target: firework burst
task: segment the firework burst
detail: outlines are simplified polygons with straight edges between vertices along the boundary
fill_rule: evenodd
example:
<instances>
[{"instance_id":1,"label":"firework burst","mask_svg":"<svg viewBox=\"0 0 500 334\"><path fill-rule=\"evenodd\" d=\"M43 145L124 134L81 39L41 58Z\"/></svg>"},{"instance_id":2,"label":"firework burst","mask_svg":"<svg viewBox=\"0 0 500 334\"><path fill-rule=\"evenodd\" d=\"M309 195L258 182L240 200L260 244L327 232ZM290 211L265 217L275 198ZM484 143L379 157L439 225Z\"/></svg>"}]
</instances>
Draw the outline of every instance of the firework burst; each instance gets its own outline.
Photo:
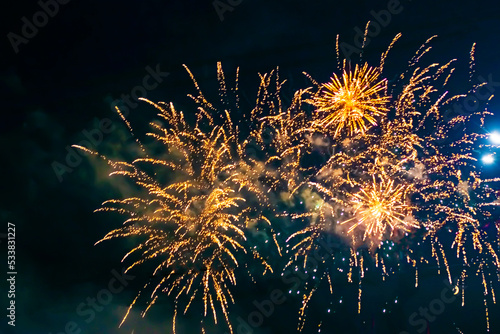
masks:
<instances>
[{"instance_id":1,"label":"firework burst","mask_svg":"<svg viewBox=\"0 0 500 334\"><path fill-rule=\"evenodd\" d=\"M195 301L201 300L204 308L203 317L210 315L218 322L217 311L221 311L231 332L233 331L228 316L228 306L235 302L230 291L236 283L235 271L240 265L238 258L248 253L264 266L264 273L271 269L255 248L250 249L247 243L246 226L261 217L249 217L250 208L244 206L246 199L242 197L243 192L262 198L261 194L244 172L245 168L238 164L237 128L232 122L227 110L222 115L214 113L215 108L203 95L194 80L199 95L191 97L199 107L196 116L196 124L193 128L186 122L183 112L176 110L172 103L156 103L143 99L157 109L160 121L150 123L154 131L146 134L155 139L157 145L163 148L163 158L151 157L141 141L136 140L141 149L141 156L131 162L113 161L101 155L114 170L110 175L120 175L126 177L138 186L140 196L104 202L102 208L96 211L116 211L128 217L121 227L110 232L99 242L118 237L141 237L143 241L124 256L136 258L126 271L147 262L157 263L152 275L154 279L147 283L132 303L123 319L122 324L143 292L150 291L150 301L141 316L145 316L162 292L174 297L175 303L174 330L179 307L184 315ZM219 63L218 72L221 94L227 94L223 72ZM117 109L132 135L132 126ZM80 146L74 146L94 155L99 154Z\"/></svg>"},{"instance_id":2,"label":"firework burst","mask_svg":"<svg viewBox=\"0 0 500 334\"><path fill-rule=\"evenodd\" d=\"M280 257L286 247L285 269L291 266L306 268L308 259L322 247L319 241L326 236L334 236L342 242L318 264L312 282L306 282L303 291L298 330L304 329L309 302L325 280L332 295L337 278L358 283L358 312L361 312L362 282L367 270L380 273L383 280L406 265L415 270L415 287L418 283L418 267L434 262L462 294L465 281L471 271L482 277L487 312L487 295L495 302L493 282L498 280L500 265L497 247L484 227L498 203L497 196L488 184L500 179L483 180L476 169L474 153L484 135L475 133L467 127L475 121L482 125L489 112L485 109L466 116L444 117L442 110L465 95L449 96L435 87L445 87L454 70L452 62L420 66L421 58L430 51L429 40L415 53L408 69L391 86L383 76L383 68L389 51L401 35L397 35L381 58L379 66L353 65L344 61L339 74L333 74L330 82L320 84L310 77L315 87L297 90L286 107L281 92L284 84L277 70L261 76L256 102L242 118L233 122L232 115L240 110L237 85L228 89L220 63L217 72L222 108L208 101L190 71L197 93L190 96L198 106L193 127L172 104L147 102L158 110L159 121L150 123L153 131L147 134L163 149L152 157L145 146L137 139L141 151L138 158L130 162L112 160L102 156L114 170L111 174L126 177L140 189L136 197L106 201L98 211L116 211L128 217L123 226L108 233L101 241L119 237L138 236L142 241L124 257L137 257L128 269L150 262L155 262L153 277L129 307L134 305L143 291L153 291L143 316L164 292L175 299L174 331L178 310L185 314L197 300L204 306L203 319L211 315L216 324L221 311L232 333L228 312L234 300L231 290L236 284L238 268L243 267L253 277L246 260L247 255L257 260L263 273L273 270L261 253L269 251L266 245L275 244ZM456 274L448 263L448 255L456 253ZM264 234L265 243L254 242L252 234ZM132 126L117 110L132 134ZM285 222L292 222L292 230L283 228ZM235 108L227 101L233 96ZM306 108L311 105L315 108L311 114ZM461 282L452 282L455 274ZM449 232L455 236L450 244ZM89 153L100 154L78 146Z\"/></svg>"},{"instance_id":3,"label":"firework burst","mask_svg":"<svg viewBox=\"0 0 500 334\"><path fill-rule=\"evenodd\" d=\"M410 185L394 185L395 181L384 174L377 178L373 175L373 182L362 188L358 192L351 195L349 206L353 209L353 218L346 220L341 224L351 224L348 230L348 234L361 229L364 230L362 239L366 240L369 236L371 240L379 241L375 243L378 246L383 239L390 239L396 233L401 233L408 232L413 228L420 227L407 218L412 215L412 208L409 204L409 194L412 190Z\"/></svg>"},{"instance_id":4,"label":"firework burst","mask_svg":"<svg viewBox=\"0 0 500 334\"><path fill-rule=\"evenodd\" d=\"M462 289L469 270L482 277L485 296L491 295L495 303L492 281L498 281L499 266L497 250L490 237L481 227L492 215L494 191L485 185L500 179L482 180L475 166L474 150L482 146L476 142L485 136L466 130L474 122L483 123L489 112L484 109L478 112L449 118L443 116L446 105L465 96L447 96L447 92L441 93L436 87L445 86L454 70L452 66L453 60L443 65L435 64L422 67L418 62L431 49L427 40L410 62L410 66L390 88L385 80L380 77L388 52L401 35L397 35L377 67L342 65L342 78L334 75L329 83L319 84L309 76L317 90L307 101L317 108L310 125L311 131L330 137L330 156L309 179L306 186L322 198L321 204L310 208L308 213L289 215L293 219L301 219L307 225L288 238L293 255L287 266L297 263L305 268L308 257L319 248L318 240L329 234L342 237L346 245L317 268L316 277L320 277L319 281L304 286L303 303L299 313L299 331L304 328L307 306L324 277L332 294L334 284L333 273L339 270L346 273L346 279L351 283L357 278L359 286L358 311L361 312L362 280L372 262L383 278L401 268L404 261L415 268L415 285L418 286L418 269L420 265L428 265L431 257L438 266L438 273L445 272L451 285L453 276L461 277ZM448 255L454 247L462 271L453 274L448 261ZM444 231L455 233L455 239L451 244ZM347 271L343 269L345 261L338 261L338 257L349 258ZM485 297L487 326L489 326L487 302ZM485 263L489 263L493 268L487 271ZM458 128L463 130L459 133L453 131Z\"/></svg>"},{"instance_id":5,"label":"firework burst","mask_svg":"<svg viewBox=\"0 0 500 334\"><path fill-rule=\"evenodd\" d=\"M344 63L342 75L338 76L334 73L330 82L322 84L318 92L312 99L308 100L316 109L315 121L313 123L314 126L331 129L334 137L340 137L344 131L347 136L352 136L356 134L365 134L370 127L377 124L377 117L384 116L388 110L387 105L390 99L387 95L387 79L380 79L380 72L378 68L371 67L366 63L362 66L355 65L354 71L350 67L345 61Z\"/></svg>"}]
</instances>

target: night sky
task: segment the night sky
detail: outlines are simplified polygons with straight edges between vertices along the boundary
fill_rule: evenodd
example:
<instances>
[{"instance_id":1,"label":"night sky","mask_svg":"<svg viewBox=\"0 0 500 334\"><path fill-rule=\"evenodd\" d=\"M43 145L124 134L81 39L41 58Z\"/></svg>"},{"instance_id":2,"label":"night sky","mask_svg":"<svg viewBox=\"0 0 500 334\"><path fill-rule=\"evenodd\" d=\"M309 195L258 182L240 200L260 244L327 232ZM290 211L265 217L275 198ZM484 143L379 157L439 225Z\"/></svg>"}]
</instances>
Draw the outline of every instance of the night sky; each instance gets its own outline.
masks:
<instances>
[{"instance_id":1,"label":"night sky","mask_svg":"<svg viewBox=\"0 0 500 334\"><path fill-rule=\"evenodd\" d=\"M358 32L379 12L393 6L397 9L369 42L362 57L375 63L397 33L404 34L390 54L386 64L387 77L391 80L407 67L408 61L427 38L438 34L426 62L442 62L456 58L456 74L448 88L455 94L468 91L469 52L473 43L477 43L474 81L480 76L491 81L492 89L500 87L500 6L499 1L419 1L401 0L398 7L394 1L300 1L220 0L229 10L216 10L212 0L158 1L72 1L62 4L35 32L23 27L43 7L36 1L5 3L1 11L2 45L0 75L0 92L4 104L0 125L2 183L0 197L0 233L6 233L8 221L16 225L16 327L7 326L6 265L6 241L2 238L2 287L0 333L34 334L87 333L172 333L173 302L168 298L160 299L144 320L138 316L144 305L138 305L122 328L118 326L128 306L149 276L139 270L131 273L135 278L125 278L108 304L94 309L81 304L98 295L122 269L121 258L134 244L125 239L94 245L106 232L121 225L121 216L94 212L103 201L128 193L127 186L109 179L106 164L76 155L73 168L64 172L54 170L54 162L64 164L68 156L68 147L85 139L85 132L98 128L103 120L109 128L96 148L106 154L123 154L132 141L112 107L113 102L149 86L145 94L151 101L172 101L188 114L192 105L186 95L196 91L182 63L188 66L207 95L217 97L216 65L220 60L229 78L239 66L242 104L248 107L254 101L260 74L279 67L280 75L290 83L283 91L290 96L294 90L310 86L303 71L325 82L336 68L335 40L338 33L341 40L355 47ZM381 283L377 279L367 280L363 297L363 312L357 315L357 284L336 285L337 295L317 299L309 308L309 321L303 333L315 333L319 322L323 320L322 333L423 333L422 325L409 324L411 315L449 292L443 276L436 275L436 267L429 266L420 272L420 287L414 288L414 272L400 272ZM466 305L462 308L459 298L447 304L445 310L429 323L430 333L456 333L473 334L486 332L482 287L479 279L471 278L466 293ZM288 291L290 285L282 280L278 272L254 284L242 279L234 290L237 300L230 313L235 327L256 309L252 302L266 300L273 289ZM243 333L295 333L300 298L288 296L259 327ZM139 129L155 116L154 110L132 99L120 103L130 109L130 119ZM495 114L480 132L500 131L500 99L494 96L488 108ZM177 333L195 333L200 318L194 314L178 321ZM491 333L500 333L500 306L490 305ZM498 177L500 163L482 166L486 177ZM207 321L208 333L226 333L227 329ZM324 312L332 299L332 313Z\"/></svg>"}]
</instances>

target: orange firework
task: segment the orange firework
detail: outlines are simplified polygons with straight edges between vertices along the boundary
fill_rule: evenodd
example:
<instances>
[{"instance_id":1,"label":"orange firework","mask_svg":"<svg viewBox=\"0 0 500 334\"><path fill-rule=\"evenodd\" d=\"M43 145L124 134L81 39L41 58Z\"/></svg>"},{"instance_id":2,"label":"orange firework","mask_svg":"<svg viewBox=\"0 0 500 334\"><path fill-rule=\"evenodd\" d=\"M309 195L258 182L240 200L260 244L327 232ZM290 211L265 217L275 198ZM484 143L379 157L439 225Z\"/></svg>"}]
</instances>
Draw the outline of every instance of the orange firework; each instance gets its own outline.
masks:
<instances>
[{"instance_id":1,"label":"orange firework","mask_svg":"<svg viewBox=\"0 0 500 334\"><path fill-rule=\"evenodd\" d=\"M259 197L258 190L238 163L238 155L234 153L238 134L228 112L216 116L214 106L206 100L194 80L199 95L191 96L198 106L196 125L192 126L185 120L183 112L176 109L172 103L156 103L141 99L155 107L162 122L151 122L152 132L148 133L166 152L160 157L152 156L137 138L142 155L130 162L122 161L113 161L87 148L75 145L79 149L103 158L113 169L110 175L124 176L140 190L137 195L129 198L107 200L98 211L115 211L127 216L123 226L111 231L98 242L120 237L140 237L138 244L123 257L135 258L127 271L137 266L153 262L152 280L147 283L131 304L123 319L123 323L143 292L149 292L149 303L141 315L145 315L163 293L175 298L175 310L173 324L174 334L178 310L185 314L196 300L203 305L203 318L211 316L216 324L221 312L231 333L233 329L229 320L228 308L234 301L231 289L236 283L235 271L240 265L239 257L249 254L264 266L264 273L271 269L255 248L249 249L245 226L252 220L259 220L260 216L250 219L248 215L249 207L243 207L246 200L241 192L252 193ZM221 89L227 94L222 68L218 63L218 75ZM133 134L131 125L117 108L129 131ZM166 184L157 179L161 177L170 176ZM248 261L242 261L246 268Z\"/></svg>"},{"instance_id":2,"label":"orange firework","mask_svg":"<svg viewBox=\"0 0 500 334\"><path fill-rule=\"evenodd\" d=\"M411 217L412 208L409 204L408 194L413 188L408 185L395 185L393 180L383 173L378 177L373 176L373 182L364 187L361 187L360 191L351 195L350 204L353 209L353 218L343 222L343 224L352 223L347 233L351 233L356 230L363 230L363 240L369 239L377 244L389 233L389 239L397 231L406 232L413 228L419 228L418 224L414 223Z\"/></svg>"},{"instance_id":3,"label":"orange firework","mask_svg":"<svg viewBox=\"0 0 500 334\"><path fill-rule=\"evenodd\" d=\"M354 71L344 63L343 73L340 77L334 73L331 81L322 85L318 93L311 99L307 101L316 107L316 116L315 125L331 129L334 137L340 136L342 131L346 131L348 136L353 136L357 134L363 134L367 131L369 127L377 124L377 117L385 115L388 110L387 105L390 99L387 95L387 79L380 79L380 72L378 68L370 67L366 63L362 66L355 65Z\"/></svg>"},{"instance_id":4,"label":"orange firework","mask_svg":"<svg viewBox=\"0 0 500 334\"><path fill-rule=\"evenodd\" d=\"M307 306L322 282L327 279L331 295L336 278L358 281L358 313L361 312L362 281L366 271L379 271L383 280L405 262L414 267L417 287L419 266L435 261L439 273L446 271L451 285L454 266L448 264L448 253L455 251L464 295L464 283L471 271L482 277L486 308L488 295L495 302L493 284L500 276L500 256L482 222L493 217L493 208L500 206L500 201L488 183L499 182L500 178L482 179L474 163L478 142L484 135L455 129L473 122L483 124L488 111L483 109L466 116L449 117L444 112L447 106L466 95L451 96L437 88L445 86L454 70L452 63L420 65L419 60L431 49L426 41L393 86L381 74L388 53L401 35L397 34L377 66L344 64L328 83L319 84L310 77L316 87L296 90L287 106L280 95L284 82L277 71L262 75L255 104L239 121L231 117L240 111L237 86L228 89L220 63L217 72L222 109L208 101L190 71L196 90L193 98L197 110L192 124L170 103L155 103L142 99L158 110L159 122L152 122L150 137L161 154L151 154L136 136L140 151L139 156L131 161L113 161L101 155L113 169L111 174L127 178L138 191L134 196L106 201L98 211L115 211L126 216L124 225L109 232L101 241L119 237L135 237L137 244L125 257L133 258L130 268L153 262L152 278L143 289L150 296L143 317L163 292L174 298L174 330L178 311L185 314L195 302L203 308L201 320L210 317L216 324L221 315L233 334L228 308L235 302L231 292L236 284L236 273L243 265L253 280L246 254L256 259L263 273L273 270L261 254L272 235L280 256L290 256L285 266L306 269L308 262L323 246L321 238L335 235L335 249L317 261L312 278L304 283L298 330L304 329ZM259 224L265 226L264 243L251 245L251 233L257 232ZM303 221L280 233L274 233L283 220ZM315 107L312 117L304 107L305 102ZM235 96L236 109L227 101L228 96ZM133 133L131 125L118 110L129 131ZM443 230L454 234L453 242L443 234ZM100 154L80 146L76 147L96 155ZM475 93L481 83L470 90ZM279 238L287 245L281 248Z\"/></svg>"}]
</instances>

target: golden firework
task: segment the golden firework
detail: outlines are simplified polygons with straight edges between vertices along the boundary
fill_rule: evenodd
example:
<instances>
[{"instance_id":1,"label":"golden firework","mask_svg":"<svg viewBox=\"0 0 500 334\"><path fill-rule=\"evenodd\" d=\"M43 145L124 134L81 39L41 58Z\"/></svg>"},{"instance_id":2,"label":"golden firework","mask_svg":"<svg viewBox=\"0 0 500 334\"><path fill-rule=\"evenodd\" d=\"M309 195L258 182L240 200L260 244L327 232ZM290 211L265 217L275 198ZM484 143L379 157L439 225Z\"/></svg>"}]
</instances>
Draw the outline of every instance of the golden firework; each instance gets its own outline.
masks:
<instances>
[{"instance_id":1,"label":"golden firework","mask_svg":"<svg viewBox=\"0 0 500 334\"><path fill-rule=\"evenodd\" d=\"M354 70L344 62L343 74L340 76L334 73L330 82L322 84L318 93L308 102L316 107L316 114L315 126L322 127L332 130L333 137L339 137L344 130L348 136L353 136L357 134L365 134L369 127L377 124L377 117L383 116L388 110L388 104L391 96L387 96L387 79L380 79L380 73L379 68L370 67L367 62L363 66L355 65Z\"/></svg>"},{"instance_id":2,"label":"golden firework","mask_svg":"<svg viewBox=\"0 0 500 334\"><path fill-rule=\"evenodd\" d=\"M358 230L363 231L363 240L369 239L373 242L375 239L377 247L382 238L391 238L395 232L407 232L414 228L420 227L410 219L412 211L408 195L412 190L411 185L395 184L395 180L390 178L384 173L377 177L373 175L373 181L366 186L361 188L357 193L352 194L349 203L353 211L353 217L343 222L342 224L351 224L348 233Z\"/></svg>"},{"instance_id":3,"label":"golden firework","mask_svg":"<svg viewBox=\"0 0 500 334\"><path fill-rule=\"evenodd\" d=\"M178 310L185 314L197 301L204 307L203 319L211 315L216 323L221 312L231 332L228 311L234 301L231 290L236 283L236 270L243 265L248 269L246 256L250 255L263 265L263 272L272 270L261 254L270 233L281 257L283 249L291 256L284 267L306 268L307 261L324 246L318 242L325 236L334 235L339 242L318 263L311 281L305 283L298 330L304 329L307 306L325 278L332 294L336 278L344 276L348 282L358 282L358 312L361 312L362 280L371 263L384 279L406 262L415 268L415 285L418 285L418 267L434 261L452 283L452 267L448 263L447 252L456 251L462 290L469 270L482 276L484 295L495 297L492 282L499 280L500 264L497 248L481 224L492 217L491 206L499 206L498 197L488 184L500 179L483 180L476 170L474 154L483 135L465 131L465 125L471 122L482 124L489 113L485 108L469 115L445 117L446 106L465 96L449 96L436 87L445 87L453 71L452 62L422 66L418 62L430 49L429 40L417 51L408 68L390 88L381 74L388 52L400 35L397 35L381 58L379 66L343 64L340 75L333 74L330 82L321 85L314 81L316 92L311 88L296 91L286 106L280 92L285 82L280 80L277 70L261 76L255 105L240 119L233 122L232 115L240 110L237 86L228 89L220 63L217 72L222 109L208 101L191 73L197 93L190 96L196 104L195 125L191 125L172 103L155 103L145 100L158 110L159 121L151 123L153 131L147 135L155 139L155 155L136 138L140 151L139 156L131 161L114 161L102 156L114 170L111 174L128 178L138 190L135 197L105 201L100 211L115 211L127 216L123 226L108 233L101 241L117 237L136 236L139 244L124 257L135 257L128 270L146 262L154 262L153 278L142 290L152 292L143 316L164 292L175 299L174 331ZM294 230L282 230L282 238L289 248L280 247L276 231L283 220L301 221ZM261 221L266 225L264 244L250 244L251 236ZM303 106L304 101L316 107L311 118ZM132 135L132 126L117 109ZM227 100L230 95L235 97L235 109ZM454 234L454 238L443 237L444 231ZM469 91L473 93L482 85L476 85ZM129 311L139 298L140 293L130 306ZM85 148L76 146L87 152L98 154Z\"/></svg>"},{"instance_id":4,"label":"golden firework","mask_svg":"<svg viewBox=\"0 0 500 334\"><path fill-rule=\"evenodd\" d=\"M483 222L492 220L494 207L499 205L498 196L488 183L499 182L500 178L484 180L476 169L474 156L483 135L466 131L468 123L484 124L485 117L490 114L485 108L469 115L445 117L450 103L455 103L467 95L448 96L448 92L438 89L447 85L453 71L452 60L442 65L434 63L424 67L419 63L423 55L430 51L429 43L433 38L428 39L416 53L406 71L389 88L386 80L380 78L388 52L401 35L397 35L382 57L379 67L355 66L353 71L344 63L341 76L334 75L329 83L319 84L309 76L319 91L306 101L316 107L310 126L311 133L329 135L331 139L326 162L319 165L307 182L308 189L321 196L321 206L307 206L308 212L288 216L306 221L306 225L287 238L292 254L287 266L303 264L305 269L307 259L319 248L318 241L325 236L332 235L342 238L344 245L336 245L337 253L333 253L324 266L316 267L315 277L327 278L332 294L335 274L346 272L347 281L359 283L358 312L361 311L362 280L370 262L381 272L382 280L405 262L415 267L415 287L419 284L418 267L432 262L437 263L438 273L445 272L450 283L454 274L448 260L448 252L454 251L462 267L459 273L462 289L470 271L482 277L485 296L490 296L495 303L493 281L497 282L500 274L500 264L496 242L482 227ZM306 282L303 291L303 304L299 313L299 331L303 328L306 317L305 311L319 282L311 286ZM450 243L444 232L454 233L454 241ZM487 299L485 298L487 327L489 325ZM472 93L485 84L477 84L470 89ZM498 232L499 228L490 222L488 226ZM379 125L376 132L369 129L375 124ZM473 63L474 46L470 54ZM493 269L489 271L485 269L489 264ZM393 115L386 112L390 109L394 110Z\"/></svg>"},{"instance_id":5,"label":"golden firework","mask_svg":"<svg viewBox=\"0 0 500 334\"><path fill-rule=\"evenodd\" d=\"M201 301L204 308L203 317L212 316L216 324L218 320L218 313L222 312L229 330L233 331L228 315L228 306L235 302L230 291L236 283L235 271L240 264L237 258L249 254L264 266L264 273L271 269L255 248L249 249L245 232L250 219L248 215L249 207L243 207L246 200L242 195L243 191L261 198L261 194L244 168L238 162L237 126L233 124L228 111L217 116L215 107L207 101L194 80L199 95L190 97L199 105L194 128L186 121L183 112L176 110L172 103L155 103L142 99L157 109L160 121L149 123L154 130L146 135L155 139L155 148L162 147L162 158L150 156L146 147L137 139L141 152L139 157L131 162L112 160L100 155L113 169L110 175L122 176L130 180L138 189L138 196L122 199L107 200L99 211L116 211L126 216L123 226L110 232L98 242L119 237L139 237L140 243L123 257L136 257L126 271L147 262L155 263L151 281L147 283L131 304L123 319L122 324L143 292L149 292L149 303L142 313L143 317L160 296L162 292L174 297L175 303L174 328L179 307L184 315L196 301ZM217 70L222 93L227 94L224 76L220 63ZM133 134L132 126L117 108L129 131ZM99 154L84 147L74 146L95 155ZM251 220L261 219L259 215Z\"/></svg>"}]
</instances>

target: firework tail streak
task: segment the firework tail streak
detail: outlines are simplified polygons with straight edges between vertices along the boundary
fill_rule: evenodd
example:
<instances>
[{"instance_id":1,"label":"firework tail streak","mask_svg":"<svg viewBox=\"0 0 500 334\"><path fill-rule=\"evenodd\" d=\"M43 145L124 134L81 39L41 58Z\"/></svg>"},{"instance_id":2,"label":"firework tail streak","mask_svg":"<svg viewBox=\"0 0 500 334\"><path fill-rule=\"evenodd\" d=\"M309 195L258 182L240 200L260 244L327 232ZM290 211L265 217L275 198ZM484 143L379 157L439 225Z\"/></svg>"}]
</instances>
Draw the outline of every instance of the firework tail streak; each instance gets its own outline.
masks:
<instances>
[{"instance_id":1,"label":"firework tail streak","mask_svg":"<svg viewBox=\"0 0 500 334\"><path fill-rule=\"evenodd\" d=\"M143 77L141 85L136 85L131 89L129 94L122 94L120 99L116 99L111 102L111 107L113 111L119 107L124 117L127 117L130 111L138 106L136 101L147 96L147 92L157 88L169 74L168 72L162 72L160 68L160 64L156 64L155 68L148 66L145 67L147 74ZM88 130L84 128L81 133L85 139L79 142L79 145L96 150L99 145L103 142L105 135L109 134L115 130L116 126L110 118L103 118L97 122L98 126ZM54 172L59 182L63 182L63 178L64 174L73 172L82 162L82 158L77 150L69 146L65 147L67 153L63 162L53 161L51 165Z\"/></svg>"}]
</instances>

